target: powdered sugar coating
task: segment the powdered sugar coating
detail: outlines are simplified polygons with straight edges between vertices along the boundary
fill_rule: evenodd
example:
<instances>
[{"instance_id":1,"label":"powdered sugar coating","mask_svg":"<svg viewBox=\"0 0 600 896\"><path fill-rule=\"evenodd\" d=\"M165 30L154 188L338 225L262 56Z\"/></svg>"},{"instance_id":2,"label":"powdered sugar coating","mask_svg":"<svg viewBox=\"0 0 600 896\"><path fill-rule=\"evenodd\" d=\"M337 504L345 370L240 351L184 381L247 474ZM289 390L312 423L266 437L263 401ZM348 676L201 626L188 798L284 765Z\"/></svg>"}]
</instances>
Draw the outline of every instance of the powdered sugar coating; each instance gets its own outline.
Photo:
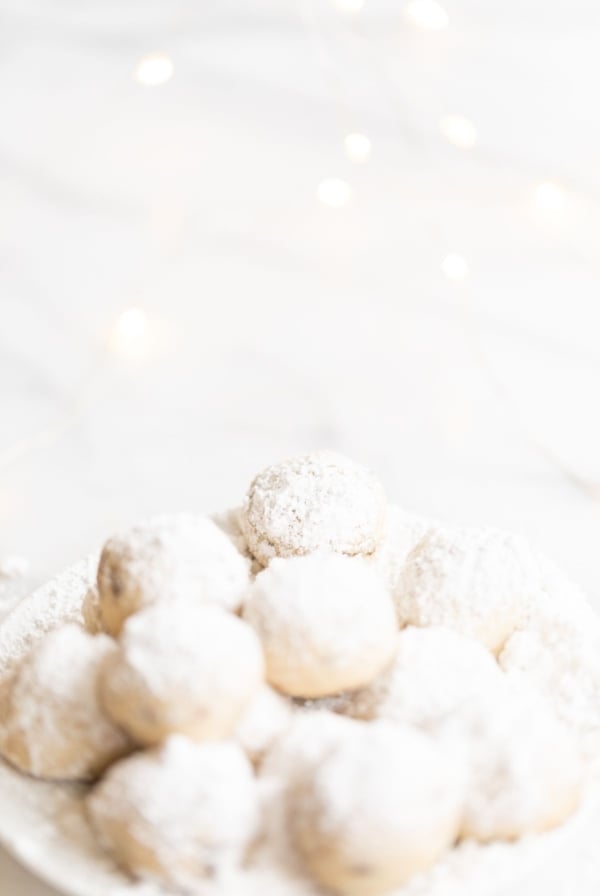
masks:
<instances>
[{"instance_id":1,"label":"powdered sugar coating","mask_svg":"<svg viewBox=\"0 0 600 896\"><path fill-rule=\"evenodd\" d=\"M526 685L533 688L552 704L558 716L581 735L592 753L597 753L600 736L600 620L581 591L546 558L539 558L542 575L542 592L538 600L531 603L526 609L521 628L510 637L499 657L500 665L518 686Z\"/></svg>"},{"instance_id":2,"label":"powdered sugar coating","mask_svg":"<svg viewBox=\"0 0 600 896\"><path fill-rule=\"evenodd\" d=\"M579 733L586 748L592 756L597 755L600 742L600 639L595 635L578 638L567 635L563 638L557 632L528 629L514 633L508 641L499 657L500 665L517 686L525 684L535 689L551 703L558 717Z\"/></svg>"},{"instance_id":3,"label":"powdered sugar coating","mask_svg":"<svg viewBox=\"0 0 600 896\"><path fill-rule=\"evenodd\" d=\"M580 747L575 737L556 717L548 704L530 691L507 688L503 694L498 693L492 701L485 696L464 706L438 729L438 733L466 757L469 773L463 834L485 842L497 839L515 839L528 834L547 830L560 824L575 811L581 799L584 769Z\"/></svg>"},{"instance_id":4,"label":"powdered sugar coating","mask_svg":"<svg viewBox=\"0 0 600 896\"><path fill-rule=\"evenodd\" d=\"M172 604L158 603L129 618L121 634L119 648L104 669L100 683L101 700L112 717L139 743L149 745L158 743L169 734L181 733L199 741L228 735L262 683L264 672L264 662L260 644L251 627L237 617L215 606L179 602Z\"/></svg>"},{"instance_id":5,"label":"powdered sugar coating","mask_svg":"<svg viewBox=\"0 0 600 896\"><path fill-rule=\"evenodd\" d=\"M492 702L504 683L504 676L492 655L479 642L451 630L438 627L422 628L407 627L398 633L396 655L391 665L367 687L348 696L341 710L360 719L388 719L430 729L459 709L470 700L483 695Z\"/></svg>"},{"instance_id":6,"label":"powdered sugar coating","mask_svg":"<svg viewBox=\"0 0 600 896\"><path fill-rule=\"evenodd\" d=\"M129 740L104 712L97 699L97 683L100 670L116 649L116 645L105 635L92 637L75 625L67 625L44 637L21 662L3 685L0 733L0 753L20 769L38 777L65 780L89 779L95 777L111 762L132 749Z\"/></svg>"},{"instance_id":7,"label":"powdered sugar coating","mask_svg":"<svg viewBox=\"0 0 600 896\"><path fill-rule=\"evenodd\" d=\"M0 677L5 675L18 662L49 632L70 622L82 623L82 604L88 590L94 579L98 561L98 554L93 554L69 568L37 589L13 609L2 622L0 626Z\"/></svg>"},{"instance_id":8,"label":"powdered sugar coating","mask_svg":"<svg viewBox=\"0 0 600 896\"><path fill-rule=\"evenodd\" d=\"M314 896L315 888L307 876L305 867L291 841L288 818L291 796L295 788L302 787L302 781L311 777L313 772L338 744L353 733L354 728L364 724L325 710L314 712L300 710L294 713L287 729L275 742L264 758L259 770L259 781L265 804L262 852L256 858L267 866L278 866L285 868L286 884L295 880L299 886L302 880L302 892Z\"/></svg>"},{"instance_id":9,"label":"powdered sugar coating","mask_svg":"<svg viewBox=\"0 0 600 896\"><path fill-rule=\"evenodd\" d=\"M196 744L176 735L167 741L160 749L138 754L115 765L91 793L87 801L88 813L97 832L122 866L137 876L162 879L183 887L208 879L222 880L238 866L258 827L259 815L257 790L251 766L239 746L231 742Z\"/></svg>"},{"instance_id":10,"label":"powdered sugar coating","mask_svg":"<svg viewBox=\"0 0 600 896\"><path fill-rule=\"evenodd\" d=\"M323 885L351 896L367 896L388 891L434 863L441 854L453 844L460 829L463 801L460 771L431 739L412 728L384 722L377 722L350 730L308 775L301 777L290 794L289 817L293 840L310 870Z\"/></svg>"},{"instance_id":11,"label":"powdered sugar coating","mask_svg":"<svg viewBox=\"0 0 600 896\"><path fill-rule=\"evenodd\" d=\"M410 553L399 577L394 598L400 624L421 626L442 625L477 639L494 651L498 651L519 624L521 608L529 603L541 588L541 576L536 557L522 537L490 529L437 528L430 529Z\"/></svg>"},{"instance_id":12,"label":"powdered sugar coating","mask_svg":"<svg viewBox=\"0 0 600 896\"><path fill-rule=\"evenodd\" d=\"M542 587L535 597L521 607L519 629L509 639L499 656L499 663L517 687L526 686L533 689L551 703L558 717L579 734L590 756L596 755L600 744L600 619L581 590L545 556L538 556Z\"/></svg>"},{"instance_id":13,"label":"powdered sugar coating","mask_svg":"<svg viewBox=\"0 0 600 896\"><path fill-rule=\"evenodd\" d=\"M249 562L239 552L228 536L210 518L192 514L179 514L156 518L108 540L102 552L98 569L99 613L104 630L112 634L118 634L126 618L140 609L160 601L171 601L184 598L200 602L210 602L230 610L239 608L249 577Z\"/></svg>"},{"instance_id":14,"label":"powdered sugar coating","mask_svg":"<svg viewBox=\"0 0 600 896\"><path fill-rule=\"evenodd\" d=\"M288 459L269 467L257 475L250 486L240 517L240 524L251 552L264 567L275 557L287 557L309 554L316 551L329 550L350 555L371 555L381 543L385 532L386 502L382 486L370 471L340 455L326 450Z\"/></svg>"},{"instance_id":15,"label":"powdered sugar coating","mask_svg":"<svg viewBox=\"0 0 600 896\"><path fill-rule=\"evenodd\" d=\"M362 559L320 553L301 557L273 560L269 567L258 575L250 590L244 609L244 615L259 635L265 651L268 681L276 688L290 695L307 697L322 696L369 683L392 658L395 644L396 622L391 599L378 574Z\"/></svg>"}]
</instances>

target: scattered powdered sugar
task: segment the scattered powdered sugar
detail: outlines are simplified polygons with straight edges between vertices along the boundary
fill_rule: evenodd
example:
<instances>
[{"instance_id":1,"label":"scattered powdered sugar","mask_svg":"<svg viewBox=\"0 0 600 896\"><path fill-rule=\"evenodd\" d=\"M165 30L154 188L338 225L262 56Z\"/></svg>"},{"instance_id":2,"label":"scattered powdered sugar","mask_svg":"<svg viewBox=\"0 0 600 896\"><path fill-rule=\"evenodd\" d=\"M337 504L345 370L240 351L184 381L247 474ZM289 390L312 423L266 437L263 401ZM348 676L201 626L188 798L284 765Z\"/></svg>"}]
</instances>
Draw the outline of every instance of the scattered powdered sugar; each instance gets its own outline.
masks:
<instances>
[{"instance_id":1,"label":"scattered powdered sugar","mask_svg":"<svg viewBox=\"0 0 600 896\"><path fill-rule=\"evenodd\" d=\"M423 626L440 625L449 627L480 640L493 651L499 650L520 622L520 605L529 603L540 589L540 572L536 557L523 538L496 530L438 527L430 529L410 553L398 579L394 597L400 624Z\"/></svg>"},{"instance_id":2,"label":"scattered powdered sugar","mask_svg":"<svg viewBox=\"0 0 600 896\"><path fill-rule=\"evenodd\" d=\"M340 455L326 451L288 459L272 466L260 473L251 484L240 517L241 526L251 553L265 566L274 557L289 557L326 549L349 555L370 555L378 548L384 536L386 513L386 501L382 486L370 471Z\"/></svg>"},{"instance_id":3,"label":"scattered powdered sugar","mask_svg":"<svg viewBox=\"0 0 600 896\"><path fill-rule=\"evenodd\" d=\"M332 553L315 553L307 556L284 559L277 558L255 578L244 607L244 616L258 632L265 650L268 681L277 688L291 695L307 697L333 694L340 690L357 687L371 680L391 659L395 645L396 623L392 601L381 579L373 568L361 558L352 558Z\"/></svg>"},{"instance_id":4,"label":"scattered powdered sugar","mask_svg":"<svg viewBox=\"0 0 600 896\"><path fill-rule=\"evenodd\" d=\"M93 824L104 842L116 852L122 862L144 876L165 878L183 887L203 879L223 879L237 867L257 830L259 820L258 791L251 767L238 744L226 741L195 744L183 737L173 736L155 751L138 754L114 765L88 797L88 810Z\"/></svg>"},{"instance_id":5,"label":"scattered powdered sugar","mask_svg":"<svg viewBox=\"0 0 600 896\"><path fill-rule=\"evenodd\" d=\"M0 736L0 752L21 769L41 777L73 779L93 777L115 759L130 749L130 743L124 735L108 718L100 707L97 696L97 684L99 672L107 657L117 649L113 641L104 635L92 638L79 627L71 624L50 633L24 658L5 683Z\"/></svg>"},{"instance_id":6,"label":"scattered powdered sugar","mask_svg":"<svg viewBox=\"0 0 600 896\"><path fill-rule=\"evenodd\" d=\"M516 843L498 842L483 846L469 839L450 851L430 870L413 878L402 887L392 892L392 896L540 896L596 896L600 891L600 867L597 856L600 827L600 781L596 781L581 809L562 826L545 834L526 838ZM4 810L0 815L0 841L26 865L62 892L81 896L172 896L176 891L155 881L134 881L117 868L109 854L100 847L84 816L81 789L73 786L33 780L15 771L0 761L0 796ZM201 896L319 896L324 895L284 851L277 846L275 836L265 841L249 866L231 877L228 888L211 881L198 882L188 890ZM279 778L258 781L274 802ZM285 836L284 820L271 817L275 835Z\"/></svg>"}]
</instances>

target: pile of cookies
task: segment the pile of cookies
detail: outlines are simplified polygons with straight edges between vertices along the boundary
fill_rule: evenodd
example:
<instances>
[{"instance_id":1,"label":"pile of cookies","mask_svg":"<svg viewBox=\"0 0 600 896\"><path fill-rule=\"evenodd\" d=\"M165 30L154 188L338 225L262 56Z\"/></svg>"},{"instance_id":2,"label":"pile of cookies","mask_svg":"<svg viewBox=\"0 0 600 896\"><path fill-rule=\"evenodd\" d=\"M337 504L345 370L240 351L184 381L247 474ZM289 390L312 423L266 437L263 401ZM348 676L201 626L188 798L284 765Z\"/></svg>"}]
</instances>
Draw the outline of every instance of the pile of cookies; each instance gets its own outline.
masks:
<instances>
[{"instance_id":1,"label":"pile of cookies","mask_svg":"<svg viewBox=\"0 0 600 896\"><path fill-rule=\"evenodd\" d=\"M429 868L463 840L511 840L559 825L577 809L584 789L586 762L581 733L528 668L528 638L542 639L550 665L562 647L547 637L549 619L560 619L561 589L557 599L554 570L518 537L490 530L452 529L415 518L388 504L380 483L368 470L332 452L319 452L274 464L254 478L241 508L210 518L189 513L157 518L107 540L98 562L97 581L83 601L81 624L68 624L44 636L0 684L0 754L21 771L43 779L90 782L85 809L98 839L125 871L186 892L249 867L280 866L310 894L325 889L356 896L387 893ZM574 621L569 637L585 637L591 611L579 629Z\"/></svg>"}]
</instances>

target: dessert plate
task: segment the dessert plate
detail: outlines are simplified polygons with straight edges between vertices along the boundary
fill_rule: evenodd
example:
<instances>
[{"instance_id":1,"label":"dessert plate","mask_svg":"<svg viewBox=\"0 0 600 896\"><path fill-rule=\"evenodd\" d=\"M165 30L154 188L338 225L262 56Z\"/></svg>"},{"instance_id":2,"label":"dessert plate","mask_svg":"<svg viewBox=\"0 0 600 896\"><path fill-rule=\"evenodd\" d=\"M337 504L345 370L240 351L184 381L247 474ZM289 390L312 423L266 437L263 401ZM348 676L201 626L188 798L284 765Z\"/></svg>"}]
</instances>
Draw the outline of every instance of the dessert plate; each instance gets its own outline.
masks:
<instances>
[{"instance_id":1,"label":"dessert plate","mask_svg":"<svg viewBox=\"0 0 600 896\"><path fill-rule=\"evenodd\" d=\"M22 774L0 759L0 844L20 863L46 883L71 896L124 896L128 894L157 896L163 892L159 888L131 882L121 875L96 844L85 818L83 807L84 785L40 781ZM83 599L95 576L97 556L91 555L36 590L9 613L0 627L0 680L33 644L48 632L68 622L80 622Z\"/></svg>"},{"instance_id":2,"label":"dessert plate","mask_svg":"<svg viewBox=\"0 0 600 896\"><path fill-rule=\"evenodd\" d=\"M582 807L568 822L553 832L523 839L516 844L499 843L483 846L466 841L425 874L417 877L395 892L395 896L596 896L600 891L600 863L596 849L600 834L600 773L596 773ZM171 892L152 882L135 882L119 870L97 844L84 816L83 799L87 788L79 785L44 782L25 776L0 760L0 844L17 860L44 881L69 896L164 896ZM82 601L94 576L97 557L93 556L70 568L25 598L0 625L0 680L37 639L66 622L80 621ZM308 881L262 859L257 865L220 884L199 882L197 896L315 896L320 892Z\"/></svg>"}]
</instances>

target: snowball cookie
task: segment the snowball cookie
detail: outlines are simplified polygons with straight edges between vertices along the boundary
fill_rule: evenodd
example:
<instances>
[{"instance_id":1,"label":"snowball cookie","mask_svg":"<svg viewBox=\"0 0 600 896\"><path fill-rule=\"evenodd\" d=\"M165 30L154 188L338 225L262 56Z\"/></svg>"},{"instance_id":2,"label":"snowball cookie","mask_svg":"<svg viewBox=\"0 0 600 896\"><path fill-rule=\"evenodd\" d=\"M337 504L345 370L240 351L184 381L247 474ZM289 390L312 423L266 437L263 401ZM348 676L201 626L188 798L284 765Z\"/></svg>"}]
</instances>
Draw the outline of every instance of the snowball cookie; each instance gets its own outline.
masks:
<instances>
[{"instance_id":1,"label":"snowball cookie","mask_svg":"<svg viewBox=\"0 0 600 896\"><path fill-rule=\"evenodd\" d=\"M548 705L535 694L511 691L502 699L480 700L449 722L445 737L452 733L468 760L469 771L463 835L485 842L497 839L515 839L530 833L542 832L559 825L577 808L582 794L583 762L577 742L567 728L560 723Z\"/></svg>"},{"instance_id":2,"label":"snowball cookie","mask_svg":"<svg viewBox=\"0 0 600 896\"><path fill-rule=\"evenodd\" d=\"M209 518L191 514L181 514L157 518L110 539L105 544L98 567L99 611L105 631L114 635L118 634L126 618L145 606L182 597L213 603L230 610L238 609L249 580L249 562L238 551L228 536Z\"/></svg>"},{"instance_id":3,"label":"snowball cookie","mask_svg":"<svg viewBox=\"0 0 600 896\"><path fill-rule=\"evenodd\" d=\"M386 499L380 482L367 469L333 452L323 451L285 460L262 471L251 484L239 519L251 553L265 566L274 558L308 554L320 550L329 550L348 555L371 555L381 543L385 531Z\"/></svg>"},{"instance_id":4,"label":"snowball cookie","mask_svg":"<svg viewBox=\"0 0 600 896\"><path fill-rule=\"evenodd\" d=\"M124 733L104 714L97 697L97 680L101 668L117 650L115 643L105 635L91 636L77 625L69 624L45 636L19 664L5 693L0 730L0 753L16 767L37 777L65 780L83 780L93 778L115 759L128 752L132 747Z\"/></svg>"},{"instance_id":5,"label":"snowball cookie","mask_svg":"<svg viewBox=\"0 0 600 896\"><path fill-rule=\"evenodd\" d=\"M294 712L288 727L265 754L259 768L259 783L263 808L263 830L257 852L254 856L259 864L278 865L300 880L306 880L305 866L291 840L288 821L290 795L298 782L310 778L313 771L341 740L351 735L355 727L364 727L365 723L354 720L323 710L319 712L299 711Z\"/></svg>"},{"instance_id":6,"label":"snowball cookie","mask_svg":"<svg viewBox=\"0 0 600 896\"><path fill-rule=\"evenodd\" d=\"M240 862L257 829L259 815L257 789L251 766L239 746L230 741L196 744L181 736L173 736L159 749L137 754L114 765L87 798L88 817L104 846L111 851L119 864L136 876L157 879L182 887L198 883L198 878L218 878Z\"/></svg>"},{"instance_id":7,"label":"snowball cookie","mask_svg":"<svg viewBox=\"0 0 600 896\"><path fill-rule=\"evenodd\" d=\"M363 559L317 553L303 557L274 560L254 581L244 607L244 615L261 638L266 657L268 682L291 696L319 697L368 684L391 660L394 652L397 627L392 601L380 577Z\"/></svg>"},{"instance_id":8,"label":"snowball cookie","mask_svg":"<svg viewBox=\"0 0 600 896\"><path fill-rule=\"evenodd\" d=\"M158 743L171 733L185 734L197 742L229 735L264 679L264 661L260 644L252 628L236 616L212 605L177 602L156 604L129 618L122 631L119 648L104 668L100 683L100 696L109 715L140 744L151 745Z\"/></svg>"},{"instance_id":9,"label":"snowball cookie","mask_svg":"<svg viewBox=\"0 0 600 896\"><path fill-rule=\"evenodd\" d=\"M516 687L526 686L534 689L551 703L558 717L581 734L589 742L588 746L596 755L598 751L598 732L600 728L600 638L597 619L592 621L586 631L576 632L572 626L562 623L559 616L554 625L545 626L540 629L526 629L517 631L510 637L498 658L499 664Z\"/></svg>"},{"instance_id":10,"label":"snowball cookie","mask_svg":"<svg viewBox=\"0 0 600 896\"><path fill-rule=\"evenodd\" d=\"M491 653L478 642L451 630L438 627L422 628L407 627L398 633L396 655L392 665L368 686L354 693L341 710L357 718L368 719L381 718L412 724L432 730L439 722L453 713L469 701L482 695L493 702L496 693L505 687L505 677Z\"/></svg>"},{"instance_id":11,"label":"snowball cookie","mask_svg":"<svg viewBox=\"0 0 600 896\"><path fill-rule=\"evenodd\" d=\"M336 745L308 775L297 782L290 794L288 820L293 840L308 868L321 884L339 893L361 896L383 893L401 885L413 875L431 866L455 841L459 833L464 798L461 773L428 735L406 726L377 722L358 727Z\"/></svg>"},{"instance_id":12,"label":"snowball cookie","mask_svg":"<svg viewBox=\"0 0 600 896\"><path fill-rule=\"evenodd\" d=\"M239 719L233 735L235 739L242 747L253 763L259 763L264 755L283 734L291 723L293 708L287 700L267 685L263 685L257 692Z\"/></svg>"},{"instance_id":13,"label":"snowball cookie","mask_svg":"<svg viewBox=\"0 0 600 896\"><path fill-rule=\"evenodd\" d=\"M498 651L518 625L520 608L540 586L539 568L534 554L520 537L494 530L434 528L427 533L410 553L399 578L394 597L400 624L421 626L442 625L477 639L494 652Z\"/></svg>"}]
</instances>

